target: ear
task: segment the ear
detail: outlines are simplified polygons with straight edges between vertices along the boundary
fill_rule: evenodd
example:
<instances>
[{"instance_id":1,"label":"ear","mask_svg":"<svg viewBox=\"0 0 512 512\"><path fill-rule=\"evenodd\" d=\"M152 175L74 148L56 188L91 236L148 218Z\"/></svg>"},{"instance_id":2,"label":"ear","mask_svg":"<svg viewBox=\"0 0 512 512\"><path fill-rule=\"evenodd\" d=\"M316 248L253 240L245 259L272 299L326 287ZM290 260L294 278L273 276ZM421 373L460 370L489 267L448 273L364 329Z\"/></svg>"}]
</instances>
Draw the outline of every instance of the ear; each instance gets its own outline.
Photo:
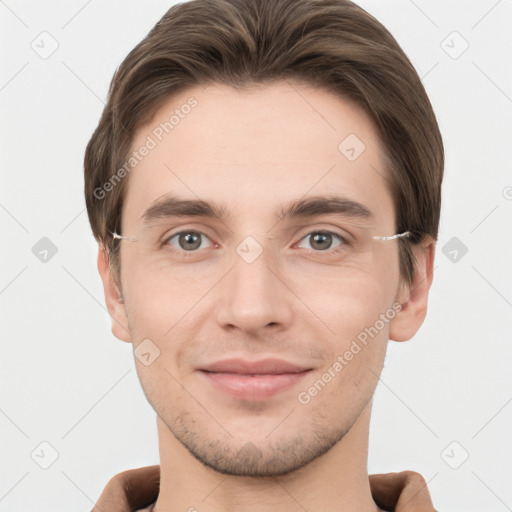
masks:
<instances>
[{"instance_id":1,"label":"ear","mask_svg":"<svg viewBox=\"0 0 512 512\"><path fill-rule=\"evenodd\" d=\"M401 305L401 309L393 319L390 324L389 338L394 341L406 341L412 338L416 333L422 324L426 316L429 291L433 280L433 270L435 250L435 241L430 239L422 243L414 246L412 249L416 261L415 266L415 273L411 284L403 283L399 291L396 299Z\"/></svg>"},{"instance_id":2,"label":"ear","mask_svg":"<svg viewBox=\"0 0 512 512\"><path fill-rule=\"evenodd\" d=\"M109 263L106 249L100 245L99 247L97 264L99 273L103 283L105 299L106 305L112 321L111 328L113 334L122 341L131 343L132 339L125 307L121 294L115 281Z\"/></svg>"}]
</instances>

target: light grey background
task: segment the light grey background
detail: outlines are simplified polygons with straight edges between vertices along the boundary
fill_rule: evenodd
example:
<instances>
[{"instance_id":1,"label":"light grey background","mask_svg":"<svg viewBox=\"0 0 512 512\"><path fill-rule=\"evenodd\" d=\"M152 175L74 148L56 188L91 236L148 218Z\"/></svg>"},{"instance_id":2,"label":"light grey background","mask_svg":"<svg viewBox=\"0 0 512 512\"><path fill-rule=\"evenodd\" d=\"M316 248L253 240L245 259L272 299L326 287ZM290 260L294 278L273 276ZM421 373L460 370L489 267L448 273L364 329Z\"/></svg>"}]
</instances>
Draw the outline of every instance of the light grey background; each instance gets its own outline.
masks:
<instances>
[{"instance_id":1,"label":"light grey background","mask_svg":"<svg viewBox=\"0 0 512 512\"><path fill-rule=\"evenodd\" d=\"M145 400L136 375L130 346L113 338L96 267L96 247L87 220L83 195L83 157L85 146L97 124L114 69L174 2L170 1L30 1L0 0L0 219L2 255L0 281L0 512L90 510L110 477L121 470L158 463L155 414ZM512 0L459 1L361 0L357 2L385 25L403 47L422 78L437 115L447 151L443 215L428 319L416 337L407 343L390 342L386 364L375 396L370 442L369 473L412 469L424 475L438 511L512 511L512 444L510 437L512 418L511 340L512 296L512 176L510 158L512 123ZM32 251L43 236L51 240L58 252L43 263ZM58 457L46 470L39 466L51 464L55 450ZM46 58L52 44L59 47Z\"/></svg>"}]
</instances>

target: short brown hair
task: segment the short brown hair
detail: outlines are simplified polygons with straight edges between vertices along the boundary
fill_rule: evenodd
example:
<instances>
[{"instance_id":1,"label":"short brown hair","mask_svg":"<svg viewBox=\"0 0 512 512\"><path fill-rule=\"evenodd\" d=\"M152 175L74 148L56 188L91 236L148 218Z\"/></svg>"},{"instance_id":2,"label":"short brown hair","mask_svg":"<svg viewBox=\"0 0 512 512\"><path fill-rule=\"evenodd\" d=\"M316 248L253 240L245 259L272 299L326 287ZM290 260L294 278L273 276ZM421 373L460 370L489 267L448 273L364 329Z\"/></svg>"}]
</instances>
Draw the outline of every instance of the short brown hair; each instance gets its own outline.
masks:
<instances>
[{"instance_id":1,"label":"short brown hair","mask_svg":"<svg viewBox=\"0 0 512 512\"><path fill-rule=\"evenodd\" d=\"M441 187L444 165L444 149L436 117L419 76L398 43L384 26L360 7L348 0L194 0L176 4L161 18L145 38L129 53L116 72L111 82L107 102L98 125L87 146L84 160L86 205L95 239L108 249L110 262L117 277L120 267L118 246L110 233L120 231L122 206L128 179L112 181L126 160L137 129L151 118L170 96L190 87L216 82L238 88L280 80L295 79L326 90L345 100L352 100L368 114L376 126L388 165L386 176L395 206L397 232L412 231L413 239L400 239L400 268L402 277L409 283L415 273L411 245L427 235L437 240L441 201ZM107 183L111 183L107 193L103 187Z\"/></svg>"}]
</instances>

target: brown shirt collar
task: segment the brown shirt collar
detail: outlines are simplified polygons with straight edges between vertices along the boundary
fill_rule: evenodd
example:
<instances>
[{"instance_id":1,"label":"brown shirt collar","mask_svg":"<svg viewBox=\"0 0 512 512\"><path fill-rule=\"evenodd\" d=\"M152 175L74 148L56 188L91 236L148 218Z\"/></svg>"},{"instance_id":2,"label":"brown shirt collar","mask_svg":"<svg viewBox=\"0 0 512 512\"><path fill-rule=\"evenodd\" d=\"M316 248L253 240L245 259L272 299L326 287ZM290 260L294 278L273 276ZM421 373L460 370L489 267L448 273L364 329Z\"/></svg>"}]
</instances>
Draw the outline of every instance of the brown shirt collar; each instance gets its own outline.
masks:
<instances>
[{"instance_id":1,"label":"brown shirt collar","mask_svg":"<svg viewBox=\"0 0 512 512\"><path fill-rule=\"evenodd\" d=\"M160 466L156 465L125 471L116 475L108 482L92 512L133 512L148 506L155 502L158 495L160 476ZM375 503L385 511L416 512L435 512L426 482L420 474L413 471L401 471L403 472L377 474L369 475L370 488Z\"/></svg>"}]
</instances>

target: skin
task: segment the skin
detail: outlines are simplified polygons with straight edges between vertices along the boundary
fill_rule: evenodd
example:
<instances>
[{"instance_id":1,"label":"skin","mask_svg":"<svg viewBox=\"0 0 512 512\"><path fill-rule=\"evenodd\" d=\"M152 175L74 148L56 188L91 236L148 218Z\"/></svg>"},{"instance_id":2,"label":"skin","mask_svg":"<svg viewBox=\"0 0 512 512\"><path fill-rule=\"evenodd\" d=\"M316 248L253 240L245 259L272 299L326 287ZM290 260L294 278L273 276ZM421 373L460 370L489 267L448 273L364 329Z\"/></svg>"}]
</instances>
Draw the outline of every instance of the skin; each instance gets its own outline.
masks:
<instances>
[{"instance_id":1,"label":"skin","mask_svg":"<svg viewBox=\"0 0 512 512\"><path fill-rule=\"evenodd\" d=\"M395 234L394 206L384 177L386 171L378 138L371 120L356 106L309 85L282 81L242 91L218 84L193 88L172 97L136 135L132 148L139 148L154 129L193 95L199 103L131 172L122 215L122 235L137 238L137 242L121 241L120 289L116 285L103 248L99 248L98 265L115 336L137 348L146 338L159 348L161 355L148 366L135 359L141 386L157 414L161 475L160 491L155 511L173 510L226 511L379 511L370 493L367 468L368 442L372 399L384 361L388 339L404 341L412 337L424 320L432 277L434 243L430 241L414 248L418 269L412 284L405 284L400 277L397 242L372 241L371 252L331 254L317 249L308 233L328 230L338 232L347 225L359 236ZM229 357L257 360L272 356L313 369L295 386L264 400L242 400L218 391L197 368ZM286 203L308 197L335 194L360 203L373 213L372 221L346 221L334 214L276 222L273 214ZM148 229L141 216L157 199L170 192L181 197L214 202L232 212L232 217L224 220L196 217L172 218ZM402 308L307 404L298 402L297 395L317 382L366 327L371 326L397 302ZM174 237L173 248L156 243L182 230L199 231L207 236L192 256ZM355 133L367 149L354 161L349 161L337 148L346 135ZM249 264L235 250L248 235L255 239L264 251Z\"/></svg>"}]
</instances>

